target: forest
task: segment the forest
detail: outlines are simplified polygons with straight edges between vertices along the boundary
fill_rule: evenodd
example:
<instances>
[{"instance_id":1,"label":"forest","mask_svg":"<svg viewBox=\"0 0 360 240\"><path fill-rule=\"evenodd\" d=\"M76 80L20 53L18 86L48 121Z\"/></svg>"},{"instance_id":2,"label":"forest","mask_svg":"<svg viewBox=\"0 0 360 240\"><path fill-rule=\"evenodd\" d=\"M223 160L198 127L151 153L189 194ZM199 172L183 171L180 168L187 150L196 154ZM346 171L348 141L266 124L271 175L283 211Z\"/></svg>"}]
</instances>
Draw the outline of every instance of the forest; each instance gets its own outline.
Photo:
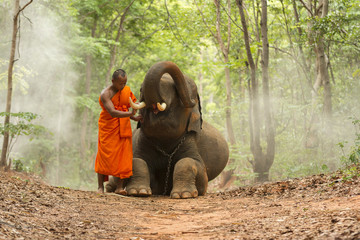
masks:
<instances>
[{"instance_id":1,"label":"forest","mask_svg":"<svg viewBox=\"0 0 360 240\"><path fill-rule=\"evenodd\" d=\"M213 180L212 190L250 185L257 182L276 181L332 172L360 161L360 34L360 2L356 0L234 0L59 0L0 0L0 137L2 145L0 165L19 171L34 173L52 185L84 190L96 190L96 179L94 164L98 142L99 96L102 90L111 83L111 73L120 67L128 73L128 84L137 98L144 77L151 66L160 61L176 62L182 72L196 81L201 102L202 118L219 129L227 141L230 149L229 162L220 177Z\"/></svg>"}]
</instances>

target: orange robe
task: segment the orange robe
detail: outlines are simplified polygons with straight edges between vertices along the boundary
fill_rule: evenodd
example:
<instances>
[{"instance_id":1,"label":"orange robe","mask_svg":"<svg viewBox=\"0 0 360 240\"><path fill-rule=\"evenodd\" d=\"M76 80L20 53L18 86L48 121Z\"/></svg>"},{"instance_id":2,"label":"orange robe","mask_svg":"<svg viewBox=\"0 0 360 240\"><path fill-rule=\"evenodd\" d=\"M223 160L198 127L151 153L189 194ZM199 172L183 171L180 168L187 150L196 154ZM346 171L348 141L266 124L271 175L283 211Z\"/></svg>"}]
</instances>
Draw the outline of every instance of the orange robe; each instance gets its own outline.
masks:
<instances>
[{"instance_id":1,"label":"orange robe","mask_svg":"<svg viewBox=\"0 0 360 240\"><path fill-rule=\"evenodd\" d=\"M130 121L130 117L122 118L114 118L106 111L99 97L99 102L102 109L98 123L99 128L98 143L98 150L95 163L95 172L105 175L111 175L122 179L132 177L132 160L133 156L132 147L132 133ZM130 96L135 103L137 98L133 94L128 86L126 86L121 90L116 93L111 100L116 110L126 111L130 108L129 101Z\"/></svg>"}]
</instances>

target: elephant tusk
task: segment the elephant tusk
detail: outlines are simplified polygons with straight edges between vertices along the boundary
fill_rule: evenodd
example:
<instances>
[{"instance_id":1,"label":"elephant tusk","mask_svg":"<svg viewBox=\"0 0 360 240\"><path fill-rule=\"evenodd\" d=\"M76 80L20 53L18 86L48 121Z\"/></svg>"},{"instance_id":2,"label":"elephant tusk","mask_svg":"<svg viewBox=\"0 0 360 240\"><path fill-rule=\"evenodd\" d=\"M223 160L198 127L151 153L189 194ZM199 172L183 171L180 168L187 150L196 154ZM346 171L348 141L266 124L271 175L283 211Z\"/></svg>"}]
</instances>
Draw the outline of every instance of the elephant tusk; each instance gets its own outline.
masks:
<instances>
[{"instance_id":1,"label":"elephant tusk","mask_svg":"<svg viewBox=\"0 0 360 240\"><path fill-rule=\"evenodd\" d=\"M142 102L138 103L138 104L133 102L130 96L129 98L129 102L132 108L137 110L140 109L144 108L146 106L145 102Z\"/></svg>"},{"instance_id":2,"label":"elephant tusk","mask_svg":"<svg viewBox=\"0 0 360 240\"><path fill-rule=\"evenodd\" d=\"M158 110L163 111L166 109L166 103L165 102L161 104L158 102L157 105Z\"/></svg>"}]
</instances>

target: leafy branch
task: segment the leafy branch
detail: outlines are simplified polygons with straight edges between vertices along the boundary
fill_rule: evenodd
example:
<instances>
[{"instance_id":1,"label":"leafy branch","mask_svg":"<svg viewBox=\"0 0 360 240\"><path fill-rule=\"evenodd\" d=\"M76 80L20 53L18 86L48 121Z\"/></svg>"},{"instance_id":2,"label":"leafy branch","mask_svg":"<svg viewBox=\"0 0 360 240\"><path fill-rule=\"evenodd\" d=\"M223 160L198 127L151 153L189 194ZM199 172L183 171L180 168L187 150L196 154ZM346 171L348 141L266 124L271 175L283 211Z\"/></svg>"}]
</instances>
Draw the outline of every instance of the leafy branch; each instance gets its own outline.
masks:
<instances>
[{"instance_id":1,"label":"leafy branch","mask_svg":"<svg viewBox=\"0 0 360 240\"><path fill-rule=\"evenodd\" d=\"M4 136L5 133L8 132L10 137L8 150L7 152L6 159L8 159L9 155L19 136L23 135L28 136L36 136L46 132L46 128L43 126L31 123L33 121L39 116L35 113L27 112L12 113L4 112L0 112L0 117L11 117L12 122L4 124L0 124L0 134Z\"/></svg>"}]
</instances>

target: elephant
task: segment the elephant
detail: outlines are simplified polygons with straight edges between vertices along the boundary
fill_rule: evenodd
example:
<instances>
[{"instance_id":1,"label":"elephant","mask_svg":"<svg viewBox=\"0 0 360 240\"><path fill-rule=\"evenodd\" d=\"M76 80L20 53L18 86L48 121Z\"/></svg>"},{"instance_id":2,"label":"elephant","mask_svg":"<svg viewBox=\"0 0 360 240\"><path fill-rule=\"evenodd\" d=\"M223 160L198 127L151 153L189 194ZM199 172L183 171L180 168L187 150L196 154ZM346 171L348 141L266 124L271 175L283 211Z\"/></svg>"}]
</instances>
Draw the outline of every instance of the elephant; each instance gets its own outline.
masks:
<instances>
[{"instance_id":1,"label":"elephant","mask_svg":"<svg viewBox=\"0 0 360 240\"><path fill-rule=\"evenodd\" d=\"M126 188L128 195L135 196L166 195L176 199L183 198L194 198L205 195L209 181L218 176L226 166L229 156L229 149L226 140L217 129L202 119L200 99L194 80L184 75L175 63L168 61L162 61L154 64L148 71L145 77L140 90L140 103L136 104L130 101L132 108L137 109L144 118L133 133L133 176L127 181ZM106 189L114 189L114 182L110 181Z\"/></svg>"}]
</instances>

